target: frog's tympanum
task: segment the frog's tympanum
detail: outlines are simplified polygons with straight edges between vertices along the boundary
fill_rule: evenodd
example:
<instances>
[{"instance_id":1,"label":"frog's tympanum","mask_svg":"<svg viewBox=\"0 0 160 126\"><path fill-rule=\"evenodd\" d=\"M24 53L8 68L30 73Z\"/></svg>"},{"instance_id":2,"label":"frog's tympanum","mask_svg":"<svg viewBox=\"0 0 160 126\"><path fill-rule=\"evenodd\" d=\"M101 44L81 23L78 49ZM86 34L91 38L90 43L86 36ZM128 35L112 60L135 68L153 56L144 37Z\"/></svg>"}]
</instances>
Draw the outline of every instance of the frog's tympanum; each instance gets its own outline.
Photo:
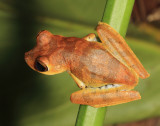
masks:
<instances>
[{"instance_id":1,"label":"frog's tympanum","mask_svg":"<svg viewBox=\"0 0 160 126\"><path fill-rule=\"evenodd\" d=\"M51 75L60 73L66 71L71 75L77 84L82 90L72 93L71 98L72 103L89 105L95 107L101 107L114 105L128 102L140 99L141 97L138 91L131 90L136 86L138 82L139 77L143 79L149 77L149 75L140 62L136 56L126 43L124 39L112 27L105 23L100 22L97 27L97 32L99 37L102 42L97 42L96 36L92 33L88 35L83 38L70 37L66 37L59 35L54 35L49 32L45 30L40 32L37 37L37 45L30 51L25 53L25 60L32 69L41 73Z\"/></svg>"}]
</instances>

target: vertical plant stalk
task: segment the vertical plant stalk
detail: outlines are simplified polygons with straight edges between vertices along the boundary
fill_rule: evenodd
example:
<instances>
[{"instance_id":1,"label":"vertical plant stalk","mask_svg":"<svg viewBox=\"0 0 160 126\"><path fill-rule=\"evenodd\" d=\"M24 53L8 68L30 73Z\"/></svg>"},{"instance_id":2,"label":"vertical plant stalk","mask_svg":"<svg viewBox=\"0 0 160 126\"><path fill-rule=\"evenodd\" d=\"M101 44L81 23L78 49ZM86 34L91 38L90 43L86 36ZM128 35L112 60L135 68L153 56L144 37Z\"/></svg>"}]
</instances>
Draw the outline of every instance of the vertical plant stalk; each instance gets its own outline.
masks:
<instances>
[{"instance_id":1,"label":"vertical plant stalk","mask_svg":"<svg viewBox=\"0 0 160 126\"><path fill-rule=\"evenodd\" d=\"M102 22L104 22L110 25L111 26L124 37L125 37L127 29L131 14L134 3L135 0L106 0L106 4L103 17L102 20ZM107 107L97 108L92 107L90 106L84 105L80 105L78 114L75 126L102 126L105 118Z\"/></svg>"},{"instance_id":2,"label":"vertical plant stalk","mask_svg":"<svg viewBox=\"0 0 160 126\"><path fill-rule=\"evenodd\" d=\"M106 6L105 8L103 17L102 22L104 22L108 24L113 27L116 31L120 33L122 37L125 37L127 30L130 19L131 14L134 3L135 0L107 0Z\"/></svg>"}]
</instances>

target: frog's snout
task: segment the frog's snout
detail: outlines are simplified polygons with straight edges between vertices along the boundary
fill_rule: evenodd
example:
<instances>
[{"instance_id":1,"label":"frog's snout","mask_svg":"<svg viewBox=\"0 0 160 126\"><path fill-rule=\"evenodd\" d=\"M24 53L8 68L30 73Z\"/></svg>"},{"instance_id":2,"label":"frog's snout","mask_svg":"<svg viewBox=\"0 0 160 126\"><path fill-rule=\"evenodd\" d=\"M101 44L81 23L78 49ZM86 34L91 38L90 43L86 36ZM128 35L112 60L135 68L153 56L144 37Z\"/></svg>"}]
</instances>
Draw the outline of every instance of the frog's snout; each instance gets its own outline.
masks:
<instances>
[{"instance_id":1,"label":"frog's snout","mask_svg":"<svg viewBox=\"0 0 160 126\"><path fill-rule=\"evenodd\" d=\"M28 58L28 53L26 52L24 56L25 61L27 62Z\"/></svg>"},{"instance_id":2,"label":"frog's snout","mask_svg":"<svg viewBox=\"0 0 160 126\"><path fill-rule=\"evenodd\" d=\"M33 65L32 56L30 52L26 52L24 56L25 61L28 65L29 66L32 68Z\"/></svg>"},{"instance_id":3,"label":"frog's snout","mask_svg":"<svg viewBox=\"0 0 160 126\"><path fill-rule=\"evenodd\" d=\"M29 59L29 52L26 52L24 56L24 58L26 62L27 63Z\"/></svg>"}]
</instances>

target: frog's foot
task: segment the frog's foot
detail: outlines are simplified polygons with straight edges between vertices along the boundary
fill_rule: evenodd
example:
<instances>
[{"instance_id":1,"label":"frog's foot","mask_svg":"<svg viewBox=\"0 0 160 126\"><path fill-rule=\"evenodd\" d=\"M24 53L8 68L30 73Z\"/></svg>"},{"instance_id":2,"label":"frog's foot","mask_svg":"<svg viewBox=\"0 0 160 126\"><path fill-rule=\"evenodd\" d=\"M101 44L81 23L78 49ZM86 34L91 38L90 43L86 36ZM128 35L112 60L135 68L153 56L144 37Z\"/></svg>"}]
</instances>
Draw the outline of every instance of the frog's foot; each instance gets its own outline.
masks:
<instances>
[{"instance_id":1,"label":"frog's foot","mask_svg":"<svg viewBox=\"0 0 160 126\"><path fill-rule=\"evenodd\" d=\"M97 41L96 35L93 33L91 33L86 36L82 38L84 39L91 42L93 41Z\"/></svg>"},{"instance_id":2,"label":"frog's foot","mask_svg":"<svg viewBox=\"0 0 160 126\"><path fill-rule=\"evenodd\" d=\"M83 88L82 90L72 93L71 97L71 101L74 103L79 104L89 105L95 107L103 107L108 106L115 105L132 101L136 100L141 99L139 92L135 91L131 91L132 88L133 90L133 86L131 87L125 85L117 84L107 84L107 85L100 87L94 88L96 87Z\"/></svg>"}]
</instances>

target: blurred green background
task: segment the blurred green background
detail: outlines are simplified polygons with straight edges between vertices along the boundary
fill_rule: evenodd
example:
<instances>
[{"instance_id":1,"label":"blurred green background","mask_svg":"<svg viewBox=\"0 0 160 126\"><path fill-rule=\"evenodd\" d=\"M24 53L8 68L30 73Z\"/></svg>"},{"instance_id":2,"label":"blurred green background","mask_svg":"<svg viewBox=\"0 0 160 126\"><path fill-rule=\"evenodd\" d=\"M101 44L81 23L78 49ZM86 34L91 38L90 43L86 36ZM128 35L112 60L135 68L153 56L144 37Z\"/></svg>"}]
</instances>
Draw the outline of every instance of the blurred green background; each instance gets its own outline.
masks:
<instances>
[{"instance_id":1,"label":"blurred green background","mask_svg":"<svg viewBox=\"0 0 160 126\"><path fill-rule=\"evenodd\" d=\"M24 61L24 53L34 47L36 40L36 36L39 31L46 29L55 34L66 36L71 36L82 37L89 33L95 32L96 23L101 20L105 4L105 0L47 0L43 1L37 0L0 0L0 65L1 71L0 94L0 126L74 126L79 105L72 104L70 101L70 94L75 91L80 90L70 76L66 73L50 76L43 75L30 69ZM107 116L106 114L105 124L113 124L129 122L153 117L160 116L160 48L160 22L156 23L140 23L137 25L130 23L126 40L147 70L151 74L150 78L143 80L140 79L139 85L135 88L142 94L142 100L132 102L120 105L108 107Z\"/></svg>"}]
</instances>

